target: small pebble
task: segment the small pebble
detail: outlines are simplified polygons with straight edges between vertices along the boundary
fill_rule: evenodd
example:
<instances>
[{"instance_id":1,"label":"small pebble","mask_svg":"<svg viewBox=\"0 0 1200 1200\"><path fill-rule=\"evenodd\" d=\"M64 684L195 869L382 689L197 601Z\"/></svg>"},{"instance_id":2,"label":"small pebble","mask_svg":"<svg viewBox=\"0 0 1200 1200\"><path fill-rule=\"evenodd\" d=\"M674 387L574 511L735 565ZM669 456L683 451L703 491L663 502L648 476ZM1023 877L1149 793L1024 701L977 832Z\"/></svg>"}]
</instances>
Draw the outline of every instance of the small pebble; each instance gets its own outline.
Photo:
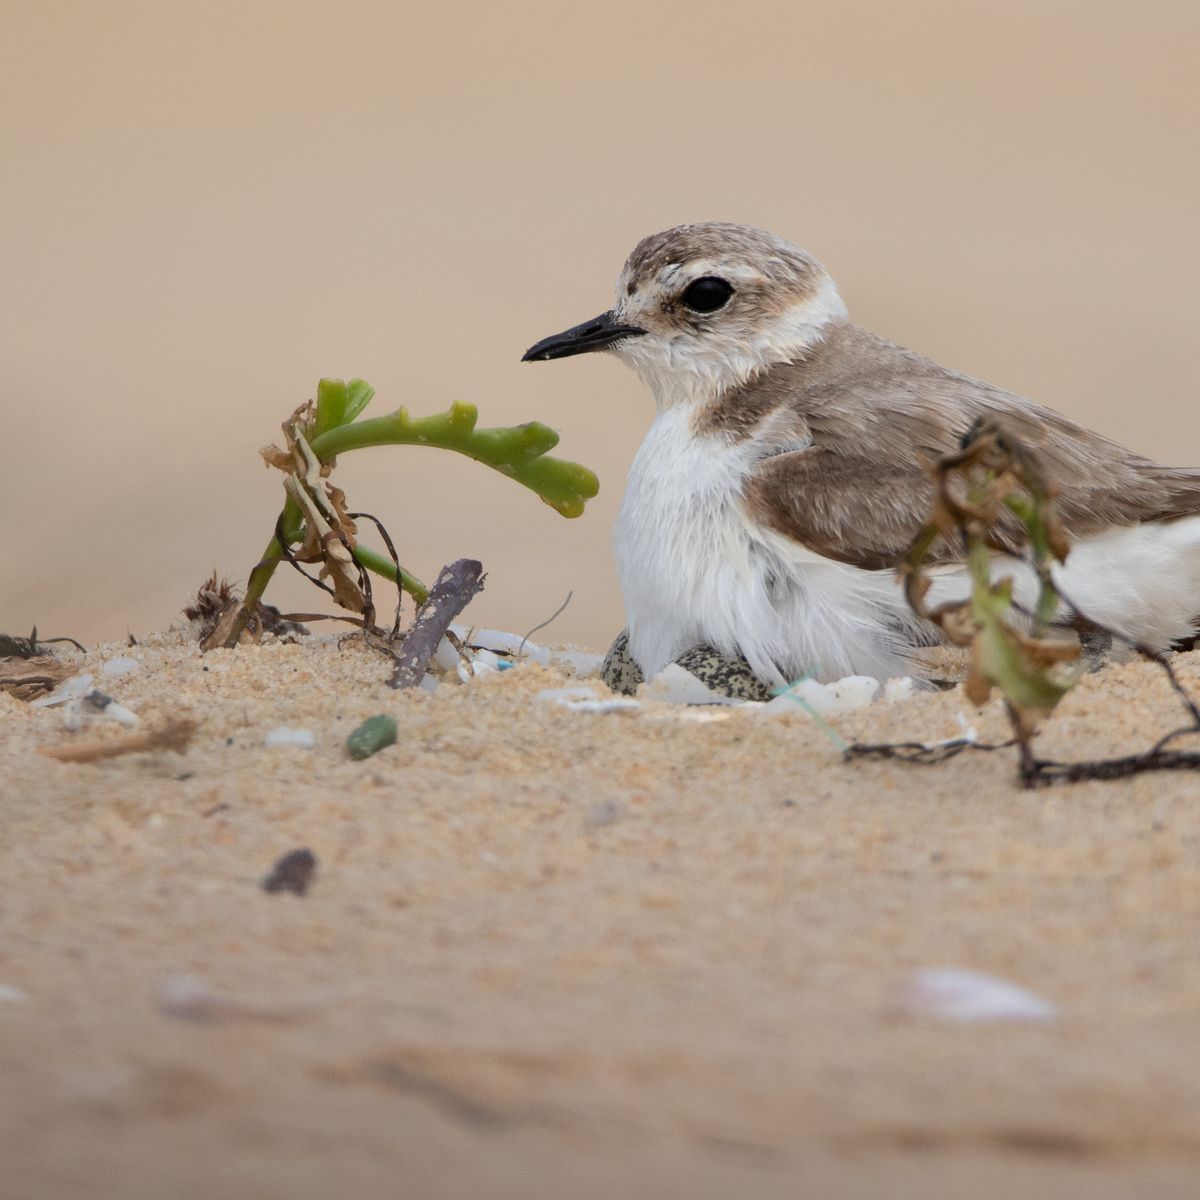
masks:
<instances>
[{"instance_id":1,"label":"small pebble","mask_svg":"<svg viewBox=\"0 0 1200 1200\"><path fill-rule=\"evenodd\" d=\"M586 828L596 828L610 825L614 823L620 818L622 810L620 803L612 799L607 799L597 802L590 806L584 817L584 824Z\"/></svg>"},{"instance_id":2,"label":"small pebble","mask_svg":"<svg viewBox=\"0 0 1200 1200\"><path fill-rule=\"evenodd\" d=\"M283 855L274 865L270 873L262 880L260 885L265 892L272 893L286 891L302 896L306 894L316 869L318 859L309 848L300 848Z\"/></svg>"},{"instance_id":3,"label":"small pebble","mask_svg":"<svg viewBox=\"0 0 1200 1200\"><path fill-rule=\"evenodd\" d=\"M307 729L281 726L269 730L264 737L264 745L271 747L292 747L309 749L316 745L315 735Z\"/></svg>"},{"instance_id":4,"label":"small pebble","mask_svg":"<svg viewBox=\"0 0 1200 1200\"><path fill-rule=\"evenodd\" d=\"M389 714L380 714L364 721L348 736L346 745L350 756L357 760L364 759L396 742L398 734L397 721Z\"/></svg>"},{"instance_id":5,"label":"small pebble","mask_svg":"<svg viewBox=\"0 0 1200 1200\"><path fill-rule=\"evenodd\" d=\"M15 987L8 985L0 985L0 1003L22 1003L28 1000L28 995L23 991Z\"/></svg>"}]
</instances>

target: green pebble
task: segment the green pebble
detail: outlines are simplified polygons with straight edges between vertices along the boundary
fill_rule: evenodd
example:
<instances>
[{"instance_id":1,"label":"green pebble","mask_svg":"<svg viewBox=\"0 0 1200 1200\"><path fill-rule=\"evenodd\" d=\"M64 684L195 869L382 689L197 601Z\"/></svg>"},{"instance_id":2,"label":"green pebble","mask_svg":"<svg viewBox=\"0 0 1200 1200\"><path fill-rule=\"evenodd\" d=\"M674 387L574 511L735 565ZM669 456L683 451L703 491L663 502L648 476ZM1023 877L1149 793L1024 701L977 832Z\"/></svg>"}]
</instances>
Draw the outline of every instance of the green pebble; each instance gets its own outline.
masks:
<instances>
[{"instance_id":1,"label":"green pebble","mask_svg":"<svg viewBox=\"0 0 1200 1200\"><path fill-rule=\"evenodd\" d=\"M396 721L391 715L381 714L368 719L358 726L347 738L347 748L351 757L357 760L365 759L397 741L398 728Z\"/></svg>"}]
</instances>

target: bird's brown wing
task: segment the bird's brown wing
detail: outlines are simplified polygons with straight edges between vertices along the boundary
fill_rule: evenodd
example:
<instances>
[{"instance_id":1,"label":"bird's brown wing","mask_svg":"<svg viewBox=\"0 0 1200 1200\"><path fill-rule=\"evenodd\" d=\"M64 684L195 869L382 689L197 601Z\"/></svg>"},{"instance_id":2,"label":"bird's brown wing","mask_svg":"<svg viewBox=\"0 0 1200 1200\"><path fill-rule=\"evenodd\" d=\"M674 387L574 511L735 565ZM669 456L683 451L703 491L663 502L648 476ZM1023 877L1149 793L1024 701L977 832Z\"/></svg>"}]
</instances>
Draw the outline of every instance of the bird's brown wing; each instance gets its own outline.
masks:
<instances>
[{"instance_id":1,"label":"bird's brown wing","mask_svg":"<svg viewBox=\"0 0 1200 1200\"><path fill-rule=\"evenodd\" d=\"M783 534L824 557L871 571L895 567L930 514L935 491L931 475L915 466L844 455L817 447L772 456L761 462L743 487L743 503L752 520ZM952 561L962 556L957 548L940 539L931 556L933 561Z\"/></svg>"},{"instance_id":2,"label":"bird's brown wing","mask_svg":"<svg viewBox=\"0 0 1200 1200\"><path fill-rule=\"evenodd\" d=\"M869 372L846 381L836 391L802 386L785 371L774 374L776 411L787 414L794 433L803 433L813 442L808 448L765 456L749 475L742 493L748 514L755 520L832 559L872 570L895 565L930 514L934 492L933 469L938 457L957 451L963 435L981 418L994 422L1036 455L1046 480L1058 488L1057 509L1068 535L1077 538L1149 521L1169 521L1200 513L1200 471L1167 467L1134 453L1052 411L889 346L905 356L904 370ZM942 538L931 550L930 562L960 561L963 548ZM1016 550L1022 531L1013 519L998 527L999 543Z\"/></svg>"}]
</instances>

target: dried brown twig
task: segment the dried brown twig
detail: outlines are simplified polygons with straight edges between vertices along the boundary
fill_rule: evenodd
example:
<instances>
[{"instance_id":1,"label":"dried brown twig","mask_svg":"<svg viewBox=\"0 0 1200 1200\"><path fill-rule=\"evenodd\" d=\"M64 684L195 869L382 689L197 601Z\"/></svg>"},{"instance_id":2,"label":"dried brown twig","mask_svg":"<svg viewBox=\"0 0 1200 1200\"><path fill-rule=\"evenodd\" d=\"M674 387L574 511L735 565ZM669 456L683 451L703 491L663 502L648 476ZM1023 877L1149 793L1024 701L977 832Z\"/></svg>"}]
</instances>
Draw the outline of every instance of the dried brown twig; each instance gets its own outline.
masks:
<instances>
[{"instance_id":1,"label":"dried brown twig","mask_svg":"<svg viewBox=\"0 0 1200 1200\"><path fill-rule=\"evenodd\" d=\"M391 688L407 688L419 684L432 657L452 621L483 587L484 577L482 564L475 560L461 559L443 568L418 614L413 626L404 637L403 647L390 683Z\"/></svg>"}]
</instances>

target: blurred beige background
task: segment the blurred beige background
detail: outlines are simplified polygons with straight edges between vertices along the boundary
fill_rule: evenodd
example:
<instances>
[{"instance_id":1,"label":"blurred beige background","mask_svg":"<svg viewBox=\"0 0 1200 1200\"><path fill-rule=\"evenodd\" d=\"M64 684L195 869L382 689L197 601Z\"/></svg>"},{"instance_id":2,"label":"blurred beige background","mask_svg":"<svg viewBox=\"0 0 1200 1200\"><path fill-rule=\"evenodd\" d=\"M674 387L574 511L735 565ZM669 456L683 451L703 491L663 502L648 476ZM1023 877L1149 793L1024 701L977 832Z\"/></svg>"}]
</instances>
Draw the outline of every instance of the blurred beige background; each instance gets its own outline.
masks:
<instances>
[{"instance_id":1,"label":"blurred beige background","mask_svg":"<svg viewBox=\"0 0 1200 1200\"><path fill-rule=\"evenodd\" d=\"M107 639L166 625L211 567L243 579L269 536L282 489L255 454L322 375L363 376L377 387L377 412L404 403L417 415L470 399L486 424L541 418L562 431L560 453L596 468L603 490L581 521L566 522L524 490L466 459L406 447L347 456L338 472L354 504L385 517L409 566L430 580L445 559L480 556L490 581L472 616L517 631L537 623L573 588L576 599L549 636L602 646L623 623L608 541L627 466L652 412L636 378L610 358L519 365L530 342L606 308L617 268L640 235L685 220L720 218L763 224L807 245L830 266L857 320L961 369L1037 397L1156 457L1199 465L1200 4L1078 2L429 4L355 2L113 3L0 3L0 419L6 482L0 561L0 630ZM316 598L288 579L270 598L310 607Z\"/></svg>"}]
</instances>

